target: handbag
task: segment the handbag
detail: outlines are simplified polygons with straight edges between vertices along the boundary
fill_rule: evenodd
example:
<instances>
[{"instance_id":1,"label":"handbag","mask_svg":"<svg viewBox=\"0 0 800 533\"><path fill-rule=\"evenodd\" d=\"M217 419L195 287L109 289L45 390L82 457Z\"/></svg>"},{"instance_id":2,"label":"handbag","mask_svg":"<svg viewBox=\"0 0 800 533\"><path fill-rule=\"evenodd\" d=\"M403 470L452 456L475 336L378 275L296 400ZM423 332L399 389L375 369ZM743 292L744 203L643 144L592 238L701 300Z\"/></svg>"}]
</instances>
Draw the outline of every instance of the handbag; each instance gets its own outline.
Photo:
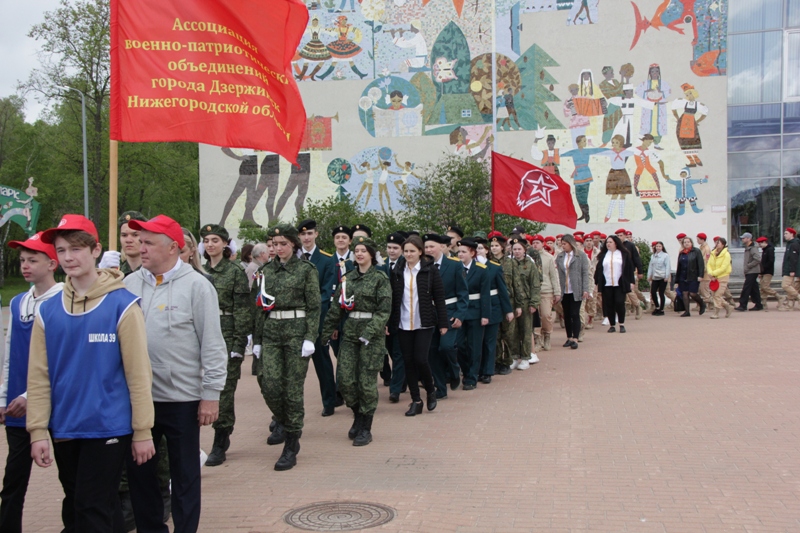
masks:
<instances>
[{"instance_id":1,"label":"handbag","mask_svg":"<svg viewBox=\"0 0 800 533\"><path fill-rule=\"evenodd\" d=\"M719 288L719 281L716 279L712 280L711 280L709 284L709 288L712 292L716 292Z\"/></svg>"}]
</instances>

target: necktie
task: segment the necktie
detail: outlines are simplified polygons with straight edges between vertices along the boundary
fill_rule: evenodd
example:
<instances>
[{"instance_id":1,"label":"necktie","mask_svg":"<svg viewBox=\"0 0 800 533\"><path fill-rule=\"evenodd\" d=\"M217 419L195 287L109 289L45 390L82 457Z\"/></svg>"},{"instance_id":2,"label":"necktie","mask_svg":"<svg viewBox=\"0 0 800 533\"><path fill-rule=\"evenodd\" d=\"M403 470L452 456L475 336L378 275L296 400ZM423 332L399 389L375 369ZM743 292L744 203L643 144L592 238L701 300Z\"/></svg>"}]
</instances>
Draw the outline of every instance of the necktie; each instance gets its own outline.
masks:
<instances>
[{"instance_id":1,"label":"necktie","mask_svg":"<svg viewBox=\"0 0 800 533\"><path fill-rule=\"evenodd\" d=\"M440 266L438 263L434 263L435 266L438 271Z\"/></svg>"},{"instance_id":2,"label":"necktie","mask_svg":"<svg viewBox=\"0 0 800 533\"><path fill-rule=\"evenodd\" d=\"M156 286L158 286L163 283L163 275L157 275L156 278Z\"/></svg>"},{"instance_id":3,"label":"necktie","mask_svg":"<svg viewBox=\"0 0 800 533\"><path fill-rule=\"evenodd\" d=\"M468 273L468 268L464 267L463 270L463 276L466 277Z\"/></svg>"},{"instance_id":4,"label":"necktie","mask_svg":"<svg viewBox=\"0 0 800 533\"><path fill-rule=\"evenodd\" d=\"M395 263L396 262L390 262L390 270L393 270Z\"/></svg>"},{"instance_id":5,"label":"necktie","mask_svg":"<svg viewBox=\"0 0 800 533\"><path fill-rule=\"evenodd\" d=\"M304 255L306 260L310 260L310 258L311 254L307 252L305 252Z\"/></svg>"}]
</instances>

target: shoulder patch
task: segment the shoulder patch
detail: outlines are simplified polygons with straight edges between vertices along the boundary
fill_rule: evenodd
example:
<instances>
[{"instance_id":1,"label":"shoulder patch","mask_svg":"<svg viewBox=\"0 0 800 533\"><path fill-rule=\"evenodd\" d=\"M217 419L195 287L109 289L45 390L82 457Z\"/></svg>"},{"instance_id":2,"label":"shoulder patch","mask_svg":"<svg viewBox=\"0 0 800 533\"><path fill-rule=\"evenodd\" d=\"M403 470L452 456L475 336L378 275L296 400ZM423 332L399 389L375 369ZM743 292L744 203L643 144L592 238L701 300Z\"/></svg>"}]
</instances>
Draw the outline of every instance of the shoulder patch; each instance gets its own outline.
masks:
<instances>
[{"instance_id":1,"label":"shoulder patch","mask_svg":"<svg viewBox=\"0 0 800 533\"><path fill-rule=\"evenodd\" d=\"M490 263L495 265L498 266L502 266L501 263L495 260L491 260Z\"/></svg>"},{"instance_id":2,"label":"shoulder patch","mask_svg":"<svg viewBox=\"0 0 800 533\"><path fill-rule=\"evenodd\" d=\"M376 272L385 279L389 279L388 275L382 270L380 270L376 269Z\"/></svg>"},{"instance_id":3,"label":"shoulder patch","mask_svg":"<svg viewBox=\"0 0 800 533\"><path fill-rule=\"evenodd\" d=\"M321 250L319 250L321 254L327 257L332 257L332 253L329 253L325 251L320 249Z\"/></svg>"},{"instance_id":4,"label":"shoulder patch","mask_svg":"<svg viewBox=\"0 0 800 533\"><path fill-rule=\"evenodd\" d=\"M452 260L456 262L460 262L460 259L456 257L448 256L447 255L447 259L448 259Z\"/></svg>"},{"instance_id":5,"label":"shoulder patch","mask_svg":"<svg viewBox=\"0 0 800 533\"><path fill-rule=\"evenodd\" d=\"M486 269L487 267L487 266L479 262L476 262L476 266L481 267L479 268Z\"/></svg>"}]
</instances>

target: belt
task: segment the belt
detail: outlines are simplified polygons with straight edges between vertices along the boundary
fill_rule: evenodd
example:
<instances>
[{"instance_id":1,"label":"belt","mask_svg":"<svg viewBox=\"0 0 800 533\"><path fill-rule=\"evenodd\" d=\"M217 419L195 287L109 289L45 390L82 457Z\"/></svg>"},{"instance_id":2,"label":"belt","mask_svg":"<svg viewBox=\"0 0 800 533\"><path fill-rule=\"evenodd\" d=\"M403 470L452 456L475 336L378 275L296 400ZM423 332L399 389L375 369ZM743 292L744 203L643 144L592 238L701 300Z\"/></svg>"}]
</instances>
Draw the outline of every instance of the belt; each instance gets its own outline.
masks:
<instances>
[{"instance_id":1,"label":"belt","mask_svg":"<svg viewBox=\"0 0 800 533\"><path fill-rule=\"evenodd\" d=\"M474 293L476 294L469 294L469 300L480 300L481 296L479 293Z\"/></svg>"},{"instance_id":2,"label":"belt","mask_svg":"<svg viewBox=\"0 0 800 533\"><path fill-rule=\"evenodd\" d=\"M303 318L306 316L306 312L303 310L286 310L278 311L274 310L270 312L268 317L269 319L282 320L298 318Z\"/></svg>"},{"instance_id":3,"label":"belt","mask_svg":"<svg viewBox=\"0 0 800 533\"><path fill-rule=\"evenodd\" d=\"M445 299L445 304L448 305L454 304L457 303L458 299L457 297L452 297L454 298Z\"/></svg>"},{"instance_id":4,"label":"belt","mask_svg":"<svg viewBox=\"0 0 800 533\"><path fill-rule=\"evenodd\" d=\"M496 289L492 289L494 290L490 290L490 296L497 296L498 294L498 290Z\"/></svg>"},{"instance_id":5,"label":"belt","mask_svg":"<svg viewBox=\"0 0 800 533\"><path fill-rule=\"evenodd\" d=\"M373 313L369 312L354 311L349 313L348 317L350 318L357 319L369 319L373 317Z\"/></svg>"},{"instance_id":6,"label":"belt","mask_svg":"<svg viewBox=\"0 0 800 533\"><path fill-rule=\"evenodd\" d=\"M222 316L233 316L233 313L231 312L219 310L219 315Z\"/></svg>"}]
</instances>

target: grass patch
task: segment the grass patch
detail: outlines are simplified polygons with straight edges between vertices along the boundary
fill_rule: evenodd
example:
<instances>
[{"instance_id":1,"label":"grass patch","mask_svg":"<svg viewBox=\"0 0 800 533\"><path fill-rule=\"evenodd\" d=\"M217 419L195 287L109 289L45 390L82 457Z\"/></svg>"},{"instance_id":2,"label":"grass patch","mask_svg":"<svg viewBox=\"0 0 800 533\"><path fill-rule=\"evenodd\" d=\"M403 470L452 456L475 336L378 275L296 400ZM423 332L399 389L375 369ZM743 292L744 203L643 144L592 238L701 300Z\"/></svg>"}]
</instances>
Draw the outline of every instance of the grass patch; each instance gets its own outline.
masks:
<instances>
[{"instance_id":1,"label":"grass patch","mask_svg":"<svg viewBox=\"0 0 800 533\"><path fill-rule=\"evenodd\" d=\"M5 279L5 284L0 290L0 295L2 298L2 303L3 307L7 307L10 303L12 298L18 294L26 291L30 288L30 284L21 277L11 277Z\"/></svg>"}]
</instances>

